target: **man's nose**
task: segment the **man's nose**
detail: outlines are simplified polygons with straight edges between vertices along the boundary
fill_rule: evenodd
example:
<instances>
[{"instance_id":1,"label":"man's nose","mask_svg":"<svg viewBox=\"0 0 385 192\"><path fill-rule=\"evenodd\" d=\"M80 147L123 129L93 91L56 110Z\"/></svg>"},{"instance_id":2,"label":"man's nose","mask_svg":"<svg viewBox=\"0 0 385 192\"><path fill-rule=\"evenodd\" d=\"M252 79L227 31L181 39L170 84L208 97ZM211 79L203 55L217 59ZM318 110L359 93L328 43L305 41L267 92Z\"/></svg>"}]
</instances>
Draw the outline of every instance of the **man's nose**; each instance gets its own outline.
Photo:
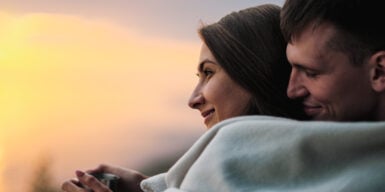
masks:
<instances>
[{"instance_id":1,"label":"man's nose","mask_svg":"<svg viewBox=\"0 0 385 192\"><path fill-rule=\"evenodd\" d=\"M296 71L292 70L289 81L287 91L287 96L292 99L296 99L298 98L305 97L308 93L308 92L302 81L301 77L299 75Z\"/></svg>"}]
</instances>

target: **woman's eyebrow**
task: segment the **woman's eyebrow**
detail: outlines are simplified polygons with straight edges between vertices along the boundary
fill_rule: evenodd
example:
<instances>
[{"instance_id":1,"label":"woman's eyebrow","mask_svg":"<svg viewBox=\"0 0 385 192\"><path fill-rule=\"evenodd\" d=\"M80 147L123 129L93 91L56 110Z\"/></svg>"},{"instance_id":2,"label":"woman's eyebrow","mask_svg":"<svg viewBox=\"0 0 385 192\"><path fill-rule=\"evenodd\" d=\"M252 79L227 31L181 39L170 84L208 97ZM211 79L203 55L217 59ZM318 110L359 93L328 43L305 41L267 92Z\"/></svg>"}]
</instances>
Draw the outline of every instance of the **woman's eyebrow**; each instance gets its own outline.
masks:
<instances>
[{"instance_id":1,"label":"woman's eyebrow","mask_svg":"<svg viewBox=\"0 0 385 192\"><path fill-rule=\"evenodd\" d=\"M204 66L206 63L217 64L216 62L209 59L205 59L199 63L198 67L198 71L203 71Z\"/></svg>"}]
</instances>

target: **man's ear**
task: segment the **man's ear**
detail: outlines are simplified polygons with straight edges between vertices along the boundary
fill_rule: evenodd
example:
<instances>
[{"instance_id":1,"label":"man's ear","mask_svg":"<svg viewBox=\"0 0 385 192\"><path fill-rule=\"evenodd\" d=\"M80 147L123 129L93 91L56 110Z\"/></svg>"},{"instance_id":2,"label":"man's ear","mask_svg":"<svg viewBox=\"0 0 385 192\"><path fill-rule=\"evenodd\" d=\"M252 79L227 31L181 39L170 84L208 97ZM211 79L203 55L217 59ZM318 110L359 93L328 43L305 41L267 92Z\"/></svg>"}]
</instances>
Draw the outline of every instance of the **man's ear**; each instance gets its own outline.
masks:
<instances>
[{"instance_id":1,"label":"man's ear","mask_svg":"<svg viewBox=\"0 0 385 192\"><path fill-rule=\"evenodd\" d=\"M372 86L374 90L378 92L382 92L385 91L385 51L380 51L371 56L369 61L373 66L371 76Z\"/></svg>"}]
</instances>

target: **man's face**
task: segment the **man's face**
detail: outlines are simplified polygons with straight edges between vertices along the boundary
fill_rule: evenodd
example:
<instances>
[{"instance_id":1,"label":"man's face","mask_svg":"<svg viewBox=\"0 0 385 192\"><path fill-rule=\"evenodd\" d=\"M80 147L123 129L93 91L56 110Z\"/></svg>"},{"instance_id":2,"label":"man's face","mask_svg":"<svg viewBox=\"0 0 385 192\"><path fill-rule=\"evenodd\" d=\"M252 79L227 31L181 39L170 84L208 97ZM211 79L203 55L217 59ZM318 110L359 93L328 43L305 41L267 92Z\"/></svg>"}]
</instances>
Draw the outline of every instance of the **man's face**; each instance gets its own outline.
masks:
<instances>
[{"instance_id":1,"label":"man's face","mask_svg":"<svg viewBox=\"0 0 385 192\"><path fill-rule=\"evenodd\" d=\"M298 37L293 39L287 46L287 57L292 66L292 70L287 91L288 96L293 99L301 99L303 103L305 113L315 120L326 120L347 121L366 120L372 117L374 108L376 104L374 94L371 87L369 65L365 64L358 66L354 66L346 53L330 49L327 44L336 32L334 26L330 24L326 23L319 25L316 29L309 27L301 33Z\"/></svg>"}]
</instances>

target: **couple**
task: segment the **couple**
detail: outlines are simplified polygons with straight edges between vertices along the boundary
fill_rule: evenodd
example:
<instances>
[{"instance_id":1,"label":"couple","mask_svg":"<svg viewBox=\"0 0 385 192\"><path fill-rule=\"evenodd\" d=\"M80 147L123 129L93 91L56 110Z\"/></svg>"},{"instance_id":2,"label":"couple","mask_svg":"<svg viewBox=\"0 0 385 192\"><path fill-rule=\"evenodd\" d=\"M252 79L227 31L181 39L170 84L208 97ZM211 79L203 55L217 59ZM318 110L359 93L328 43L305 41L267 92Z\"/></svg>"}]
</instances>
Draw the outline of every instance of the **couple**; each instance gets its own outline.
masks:
<instances>
[{"instance_id":1,"label":"couple","mask_svg":"<svg viewBox=\"0 0 385 192\"><path fill-rule=\"evenodd\" d=\"M196 191L378 191L385 191L385 121L385 102L385 32L381 24L385 14L382 10L380 0L286 0L282 9L274 5L263 5L232 13L224 17L218 22L201 28L199 32L203 42L198 69L199 81L189 101L189 106L200 111L209 130L189 149L167 173L149 177L135 171L107 165L103 165L87 173L76 171L77 180L70 180L63 183L62 187L65 192L86 191L78 187L79 182L98 192L108 192L109 190L88 173L103 172L116 174L121 177L118 192L153 191L179 192ZM300 121L308 118L317 121Z\"/></svg>"}]
</instances>

